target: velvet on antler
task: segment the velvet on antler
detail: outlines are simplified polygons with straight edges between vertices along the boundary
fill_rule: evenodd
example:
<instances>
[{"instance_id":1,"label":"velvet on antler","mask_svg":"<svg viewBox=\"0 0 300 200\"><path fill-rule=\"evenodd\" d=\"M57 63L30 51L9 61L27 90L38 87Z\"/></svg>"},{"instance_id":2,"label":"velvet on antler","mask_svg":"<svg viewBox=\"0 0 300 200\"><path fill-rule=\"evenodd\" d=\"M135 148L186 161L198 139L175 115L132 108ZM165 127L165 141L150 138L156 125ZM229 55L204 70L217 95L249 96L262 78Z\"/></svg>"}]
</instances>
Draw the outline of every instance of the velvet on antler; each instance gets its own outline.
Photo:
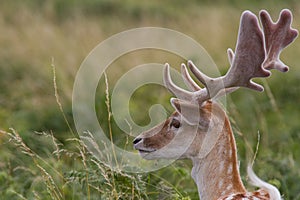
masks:
<instances>
[{"instance_id":1,"label":"velvet on antler","mask_svg":"<svg viewBox=\"0 0 300 200\"><path fill-rule=\"evenodd\" d=\"M288 71L288 67L279 59L280 52L291 43L298 36L298 31L291 28L292 16L290 11L286 9L281 12L279 19L276 23L273 23L269 14L265 11L260 11L260 18L263 30L260 27L257 17L248 10L242 13L235 53L229 48L227 52L229 61L231 66L226 75L216 78L209 77L203 73L194 65L192 61L188 61L188 66L197 79L206 87L202 89L194 82L188 72L186 66L182 63L182 75L185 82L192 91L193 92L187 91L177 86L172 82L170 74L169 64L165 65L164 81L167 88L180 99L201 103L217 96L220 96L233 91L240 87L244 87L259 91L263 91L264 88L260 85L252 81L253 78L263 78L267 77L271 74L269 70L274 69L284 72Z\"/></svg>"}]
</instances>

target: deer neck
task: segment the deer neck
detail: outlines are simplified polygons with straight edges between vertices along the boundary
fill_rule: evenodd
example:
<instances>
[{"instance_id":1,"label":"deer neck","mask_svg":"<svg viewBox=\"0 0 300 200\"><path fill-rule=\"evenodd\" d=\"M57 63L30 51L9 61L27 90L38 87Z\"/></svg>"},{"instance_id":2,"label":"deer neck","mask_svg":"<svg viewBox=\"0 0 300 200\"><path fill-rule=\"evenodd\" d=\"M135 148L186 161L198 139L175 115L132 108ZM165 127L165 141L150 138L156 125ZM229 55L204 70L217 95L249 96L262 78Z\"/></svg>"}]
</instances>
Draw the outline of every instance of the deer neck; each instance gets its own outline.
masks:
<instances>
[{"instance_id":1,"label":"deer neck","mask_svg":"<svg viewBox=\"0 0 300 200\"><path fill-rule=\"evenodd\" d=\"M246 191L240 177L239 168L237 158L236 144L231 128L229 121L227 117L225 117L225 121L223 129L216 144L206 157L200 158L196 156L191 158L193 162L192 176L197 185L200 199L203 200L208 200L217 199L225 195L235 193L244 192Z\"/></svg>"}]
</instances>

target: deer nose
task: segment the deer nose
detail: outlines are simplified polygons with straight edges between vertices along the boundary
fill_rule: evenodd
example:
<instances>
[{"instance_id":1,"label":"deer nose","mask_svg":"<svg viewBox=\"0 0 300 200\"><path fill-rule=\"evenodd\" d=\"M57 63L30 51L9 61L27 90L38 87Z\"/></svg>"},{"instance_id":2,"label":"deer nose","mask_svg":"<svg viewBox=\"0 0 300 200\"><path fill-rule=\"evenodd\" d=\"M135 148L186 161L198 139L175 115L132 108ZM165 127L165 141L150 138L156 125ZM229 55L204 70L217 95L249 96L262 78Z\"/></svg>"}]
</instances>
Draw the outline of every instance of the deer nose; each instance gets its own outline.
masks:
<instances>
[{"instance_id":1,"label":"deer nose","mask_svg":"<svg viewBox=\"0 0 300 200\"><path fill-rule=\"evenodd\" d=\"M138 137L133 140L133 144L137 144L138 143L143 139Z\"/></svg>"}]
</instances>

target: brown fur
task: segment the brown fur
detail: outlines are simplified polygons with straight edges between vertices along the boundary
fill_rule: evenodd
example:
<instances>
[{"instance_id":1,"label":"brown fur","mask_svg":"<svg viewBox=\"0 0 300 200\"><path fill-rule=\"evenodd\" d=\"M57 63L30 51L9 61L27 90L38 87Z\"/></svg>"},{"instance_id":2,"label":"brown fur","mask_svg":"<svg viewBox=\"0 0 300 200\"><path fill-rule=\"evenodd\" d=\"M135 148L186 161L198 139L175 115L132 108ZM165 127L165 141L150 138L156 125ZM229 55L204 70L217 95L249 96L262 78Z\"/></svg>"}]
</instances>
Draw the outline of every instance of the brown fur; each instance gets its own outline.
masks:
<instances>
[{"instance_id":1,"label":"brown fur","mask_svg":"<svg viewBox=\"0 0 300 200\"><path fill-rule=\"evenodd\" d=\"M204 129L198 129L197 133L190 146L183 154L180 158L187 158L192 159L193 165L192 176L196 182L201 200L210 199L231 199L233 200L245 198L251 200L251 195L263 200L268 199L268 194L261 191L262 190L252 193L247 192L241 180L240 176L235 139L228 118L222 108L215 102L207 101L200 109L200 114L201 120L198 121L208 127ZM176 130L170 126L170 124L174 118L181 120L181 114L176 110L166 121L142 134L136 138L141 140L137 143L135 143L135 148L142 150L148 149L156 152L169 144L172 140L176 140ZM206 136L210 141L210 137L216 137L212 132L216 130L220 130L216 135L218 140L207 154L201 154L202 147L203 142ZM151 159L152 152L146 153L145 159ZM163 152L152 159L161 157L162 158L166 158ZM213 129L209 131L209 122L213 122ZM189 135L189 132L183 132L179 133ZM177 147L169 147L173 149ZM221 129L216 129L217 126Z\"/></svg>"}]
</instances>

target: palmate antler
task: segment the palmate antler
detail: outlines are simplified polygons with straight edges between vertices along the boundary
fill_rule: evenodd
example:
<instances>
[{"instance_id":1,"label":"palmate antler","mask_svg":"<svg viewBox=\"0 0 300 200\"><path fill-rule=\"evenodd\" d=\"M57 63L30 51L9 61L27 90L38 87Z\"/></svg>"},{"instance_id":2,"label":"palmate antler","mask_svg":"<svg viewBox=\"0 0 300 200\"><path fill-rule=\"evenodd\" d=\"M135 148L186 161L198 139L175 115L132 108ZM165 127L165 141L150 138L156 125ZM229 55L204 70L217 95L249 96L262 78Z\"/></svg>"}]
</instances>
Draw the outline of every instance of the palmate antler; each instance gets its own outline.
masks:
<instances>
[{"instance_id":1,"label":"palmate antler","mask_svg":"<svg viewBox=\"0 0 300 200\"><path fill-rule=\"evenodd\" d=\"M205 101L231 92L240 87L244 87L259 91L263 91L264 88L250 79L254 78L263 77L268 77L272 73L268 70L275 69L284 72L288 71L288 67L278 58L283 49L293 42L298 35L298 31L291 28L292 16L291 12L285 8L280 14L279 20L275 23L273 23L269 14L264 10L260 12L260 20L263 28L263 32L259 25L257 17L249 11L245 11L241 17L238 38L235 53L230 49L227 50L229 61L231 66L226 75L216 78L211 78L204 74L190 61L188 61L188 66L197 79L205 86L202 90L193 80L189 74L187 68L183 63L181 67L183 79L187 85L192 91L185 90L177 86L172 82L170 74L169 64L165 64L164 77L164 82L167 88L176 96L180 99L199 103L200 105Z\"/></svg>"},{"instance_id":2,"label":"palmate antler","mask_svg":"<svg viewBox=\"0 0 300 200\"><path fill-rule=\"evenodd\" d=\"M265 37L265 45L267 53L267 56L263 64L263 67L269 70L272 69L276 69L280 71L285 72L289 69L279 58L281 51L287 46L294 41L298 34L297 30L291 28L292 18L292 13L286 9L281 11L279 20L274 24L269 14L264 10L260 12L260 17Z\"/></svg>"}]
</instances>

